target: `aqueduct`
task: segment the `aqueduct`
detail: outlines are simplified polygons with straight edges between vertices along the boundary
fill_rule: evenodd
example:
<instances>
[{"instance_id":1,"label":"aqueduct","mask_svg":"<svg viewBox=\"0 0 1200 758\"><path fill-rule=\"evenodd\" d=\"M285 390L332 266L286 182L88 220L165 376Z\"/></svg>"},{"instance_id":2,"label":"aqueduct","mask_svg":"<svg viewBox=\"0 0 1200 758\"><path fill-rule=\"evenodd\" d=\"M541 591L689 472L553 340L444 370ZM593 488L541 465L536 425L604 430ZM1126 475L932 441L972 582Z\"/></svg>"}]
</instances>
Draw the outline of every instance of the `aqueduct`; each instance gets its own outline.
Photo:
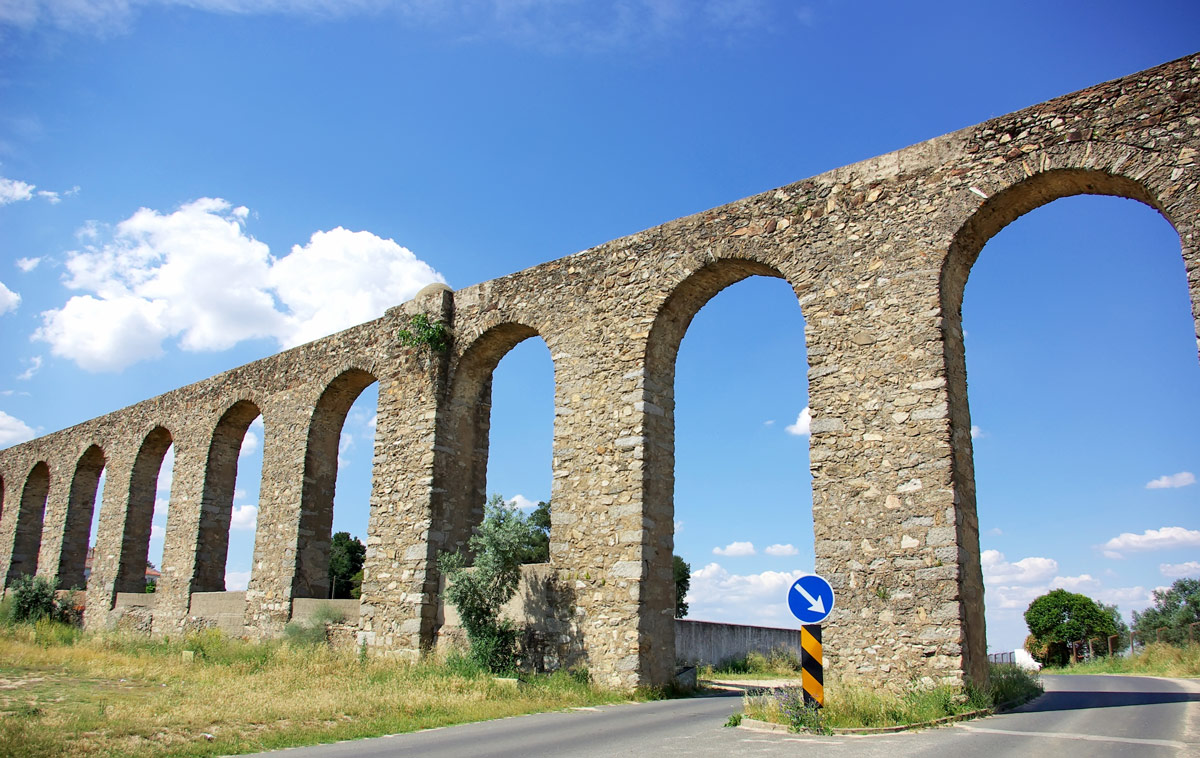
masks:
<instances>
[{"instance_id":1,"label":"aqueduct","mask_svg":"<svg viewBox=\"0 0 1200 758\"><path fill-rule=\"evenodd\" d=\"M832 666L865 679L981 676L986 648L961 311L964 283L985 241L1017 216L1057 198L1079 194L1117 195L1141 201L1162 213L1179 233L1195 318L1200 324L1200 194L1200 56L1191 56L949 134L459 291L431 288L381 318L0 452L0 566L6 583L35 572L79 584L100 471L106 471L94 563L87 585L87 624L114 624L122 593L141 590L158 469L170 444L176 453L162 574L152 620L154 633L174 633L205 620L194 613L197 596L222 590L237 451L248 424L261 413L266 434L253 572L245 598L244 633L267 636L287 622L298 599L324 596L338 435L348 408L363 387L379 382L378 424L365 572L357 633L360 644L409 655L428 648L438 636L436 555L463 543L483 511L491 371L519 341L538 334L550 348L556 374L550 567L561 592L549 622L555 661L585 663L599 681L618 686L661 684L673 676L673 395L675 355L691 318L719 290L753 274L781 277L791 284L805 316L812 416L811 459L817 570L837 587L840 603L825 632ZM441 354L401 346L395 336L417 312L442 320L453 328L453 346Z\"/></svg>"}]
</instances>

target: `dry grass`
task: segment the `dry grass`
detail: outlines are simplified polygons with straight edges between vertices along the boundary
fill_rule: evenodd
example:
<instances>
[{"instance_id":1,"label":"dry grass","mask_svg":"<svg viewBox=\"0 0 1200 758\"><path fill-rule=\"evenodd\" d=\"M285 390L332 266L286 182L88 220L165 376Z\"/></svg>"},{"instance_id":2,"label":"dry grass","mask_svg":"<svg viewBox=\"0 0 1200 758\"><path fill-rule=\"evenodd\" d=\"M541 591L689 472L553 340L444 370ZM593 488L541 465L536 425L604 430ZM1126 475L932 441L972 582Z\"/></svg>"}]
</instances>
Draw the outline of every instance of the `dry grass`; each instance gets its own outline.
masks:
<instances>
[{"instance_id":1,"label":"dry grass","mask_svg":"<svg viewBox=\"0 0 1200 758\"><path fill-rule=\"evenodd\" d=\"M1126 657L1117 656L1100 658L1091 662L1073 665L1062 668L1043 669L1044 673L1063 674L1134 674L1170 677L1200 677L1200 644L1192 644L1185 646L1176 646L1165 643L1150 643L1134 655Z\"/></svg>"},{"instance_id":2,"label":"dry grass","mask_svg":"<svg viewBox=\"0 0 1200 758\"><path fill-rule=\"evenodd\" d=\"M73 641L45 625L2 630L0 642L0 756L75 755L218 755L370 736L570 707L627 700L627 695L599 690L564 674L535 678L514 691L466 665L441 662L410 664L376 658L364 660L323 647L244 643L209 634L173 643L146 642L115 635L85 636ZM184 648L196 651L193 664L181 660Z\"/></svg>"}]
</instances>

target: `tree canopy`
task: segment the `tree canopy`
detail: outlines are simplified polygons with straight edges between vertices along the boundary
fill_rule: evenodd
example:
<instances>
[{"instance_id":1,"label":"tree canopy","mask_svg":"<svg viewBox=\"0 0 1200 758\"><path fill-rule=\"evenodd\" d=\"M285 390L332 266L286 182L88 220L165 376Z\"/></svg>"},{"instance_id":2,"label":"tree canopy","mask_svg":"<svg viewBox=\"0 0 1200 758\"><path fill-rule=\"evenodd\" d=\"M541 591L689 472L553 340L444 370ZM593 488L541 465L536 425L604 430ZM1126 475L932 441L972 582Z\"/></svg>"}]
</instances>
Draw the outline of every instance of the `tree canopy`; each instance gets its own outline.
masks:
<instances>
[{"instance_id":1,"label":"tree canopy","mask_svg":"<svg viewBox=\"0 0 1200 758\"><path fill-rule=\"evenodd\" d=\"M1119 633L1112 613L1087 596L1057 589L1035 599L1024 614L1028 629L1044 651L1045 663L1060 663L1065 661L1066 643L1103 638Z\"/></svg>"},{"instance_id":2,"label":"tree canopy","mask_svg":"<svg viewBox=\"0 0 1200 758\"><path fill-rule=\"evenodd\" d=\"M332 598L346 599L359 597L362 579L362 570L365 558L365 546L357 537L353 537L347 532L343 531L333 534L330 548L329 577Z\"/></svg>"},{"instance_id":3,"label":"tree canopy","mask_svg":"<svg viewBox=\"0 0 1200 758\"><path fill-rule=\"evenodd\" d=\"M1159 638L1158 630L1162 627L1161 640L1177 644L1184 644L1188 639L1188 625L1200 621L1200 579L1190 578L1177 579L1168 589L1153 591L1154 606L1143 611L1133 613L1134 629L1138 636L1139 642L1152 642Z\"/></svg>"},{"instance_id":4,"label":"tree canopy","mask_svg":"<svg viewBox=\"0 0 1200 758\"><path fill-rule=\"evenodd\" d=\"M676 601L674 618L684 618L688 612L688 606L685 597L690 588L690 564L686 562L678 555L673 555L673 571Z\"/></svg>"}]
</instances>

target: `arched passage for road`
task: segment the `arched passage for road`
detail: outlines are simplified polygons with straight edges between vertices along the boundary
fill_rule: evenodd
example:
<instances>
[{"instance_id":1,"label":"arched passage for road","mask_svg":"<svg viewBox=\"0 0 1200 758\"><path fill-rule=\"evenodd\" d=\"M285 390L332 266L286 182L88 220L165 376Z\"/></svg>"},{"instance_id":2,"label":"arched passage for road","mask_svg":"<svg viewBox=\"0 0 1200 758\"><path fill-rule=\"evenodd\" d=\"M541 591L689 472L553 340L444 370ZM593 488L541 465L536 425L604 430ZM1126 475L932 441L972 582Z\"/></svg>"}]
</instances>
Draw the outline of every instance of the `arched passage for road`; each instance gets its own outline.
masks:
<instances>
[{"instance_id":1,"label":"arched passage for road","mask_svg":"<svg viewBox=\"0 0 1200 758\"><path fill-rule=\"evenodd\" d=\"M1144 403L1139 397L1156 393L1157 372L1140 365L1139 351L1172 329L1166 324L1134 326L1147 310L1131 301L1133 284L1157 250L1124 257L1125 274L1115 270L1105 284L1096 284L1095 275L1108 263L1092 250L1079 250L1075 259L1066 262L1056 250L1014 261L1004 296L1008 308L973 328L963 320L963 296L968 276L988 243L987 279L977 287L985 291L995 270L1007 236L1018 236L1026 218L1009 230L1001 230L1022 215L1065 197L1056 207L1090 202L1076 195L1108 195L1129 199L1092 198L1093 207L1113 208L1131 199L1158 208L1149 188L1129 179L1095 171L1063 170L1038 174L992 196L957 234L941 278L953 457L952 475L959 504L960 588L966 669L977 678L982 676L986 647L980 544L980 515L987 544L1002 545L1004 503L989 502L1001 496L1000 479L1023 482L1024 501L1051 497L1036 523L1009 526L1036 544L1039 531L1054 533L1057 544L1081 540L1089 546L1103 542L1094 535L1122 531L1113 524L1089 524L1087 509L1073 512L1062 500L1083 497L1088 469L1102 462L1102 452L1080 461L1075 451L1088 444L1105 445L1105 440L1121 439ZM1040 355L1042 363L1026 366L1025 379L1012 375L1003 391L984 395L990 403L1008 394L1008 411L988 405L997 426L974 419L968 406L964 327L971 332L972 353L980 353L980 368L998 360L986 338L1006 321L1023 328L1004 368L1011 370ZM991 435L1007 427L1006 435L1016 434L1011 424L1023 410L1049 401L1046 411L1021 430L1031 439L1014 458L998 462L1003 472L982 465L976 482L975 445L985 450L1004 443ZM1098 434L1088 419L1071 425L1066 414L1084 401L1081 396L1108 397L1111 411L1093 401L1085 414L1109 418L1121 427ZM997 582L993 604L1028 604L1018 583L1005 593ZM987 554L993 578L1004 574L1001 550ZM972 397L979 400L990 377L977 371ZM1100 467L1137 477L1126 461ZM1170 318L1180 325L1186 287L1177 292L1177 313ZM1040 294L1030 275L1031 268L1050 282ZM1031 328L1011 312L1037 314ZM1055 214L1048 208L1031 215L1028 224ZM1098 389L1099 379L1114 379L1107 393ZM1073 301L1067 293L1074 287L1089 288ZM1174 263L1174 287L1180 287L1182 270ZM1079 302L1074 314L1061 312L1067 302ZM1100 314L1112 311L1121 315L1107 321ZM1057 581L1077 583L1082 578L1065 576ZM1196 334L1191 323L1183 344ZM1144 481L1125 484L1140 491ZM1010 638L1019 634L1019 627L1006 632ZM1037 579L1053 584L1052 575Z\"/></svg>"},{"instance_id":2,"label":"arched passage for road","mask_svg":"<svg viewBox=\"0 0 1200 758\"><path fill-rule=\"evenodd\" d=\"M803 319L791 287L780 278L753 276L721 291L696 313L679 348L675 376L675 551L692 567L689 619L788 627L796 625L785 603L788 584L801 571L812 572L814 564L808 443L807 370Z\"/></svg>"},{"instance_id":3,"label":"arched passage for road","mask_svg":"<svg viewBox=\"0 0 1200 758\"><path fill-rule=\"evenodd\" d=\"M643 602L647 608L641 619L643 628L657 645L673 645L674 634L672 618L675 600L672 566L674 538L676 475L676 366L682 342L695 316L710 300L724 289L753 276L784 278L779 270L764 263L740 259L718 261L702 267L676 286L658 313L650 332L647 350L645 380L649 401L656 409L646 414L645 516L650 532L649 579L643 589ZM802 493L795 493L794 519L811 518ZM803 379L796 381L793 403L797 416L804 407ZM737 403L744 390L729 388L726 403ZM727 512L726 534L734 533L738 517ZM807 455L797 454L793 463L796 469L807 468ZM743 322L743 329L763 329L763 324ZM786 602L786 584L780 588L778 603ZM801 343L793 348L803 361L804 347ZM800 529L798 535L812 535L809 529ZM724 547L744 540L731 539Z\"/></svg>"}]
</instances>

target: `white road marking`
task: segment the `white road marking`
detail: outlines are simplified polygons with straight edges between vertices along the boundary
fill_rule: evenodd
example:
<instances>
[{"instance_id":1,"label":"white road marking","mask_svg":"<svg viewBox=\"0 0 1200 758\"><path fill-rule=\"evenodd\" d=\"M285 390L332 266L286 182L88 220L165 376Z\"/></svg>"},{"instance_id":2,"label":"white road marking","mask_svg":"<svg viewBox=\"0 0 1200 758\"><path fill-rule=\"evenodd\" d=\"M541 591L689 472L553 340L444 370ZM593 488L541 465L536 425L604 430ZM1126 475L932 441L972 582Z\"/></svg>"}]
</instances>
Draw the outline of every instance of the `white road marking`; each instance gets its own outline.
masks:
<instances>
[{"instance_id":1,"label":"white road marking","mask_svg":"<svg viewBox=\"0 0 1200 758\"><path fill-rule=\"evenodd\" d=\"M957 728L970 732L1014 736L1053 738L1087 741L1123 743L1167 747L1177 749L1183 749L1187 747L1186 743L1170 740L1164 740L1137 738L1131 738L1060 732L1036 732L998 729L973 726L961 726Z\"/></svg>"}]
</instances>

